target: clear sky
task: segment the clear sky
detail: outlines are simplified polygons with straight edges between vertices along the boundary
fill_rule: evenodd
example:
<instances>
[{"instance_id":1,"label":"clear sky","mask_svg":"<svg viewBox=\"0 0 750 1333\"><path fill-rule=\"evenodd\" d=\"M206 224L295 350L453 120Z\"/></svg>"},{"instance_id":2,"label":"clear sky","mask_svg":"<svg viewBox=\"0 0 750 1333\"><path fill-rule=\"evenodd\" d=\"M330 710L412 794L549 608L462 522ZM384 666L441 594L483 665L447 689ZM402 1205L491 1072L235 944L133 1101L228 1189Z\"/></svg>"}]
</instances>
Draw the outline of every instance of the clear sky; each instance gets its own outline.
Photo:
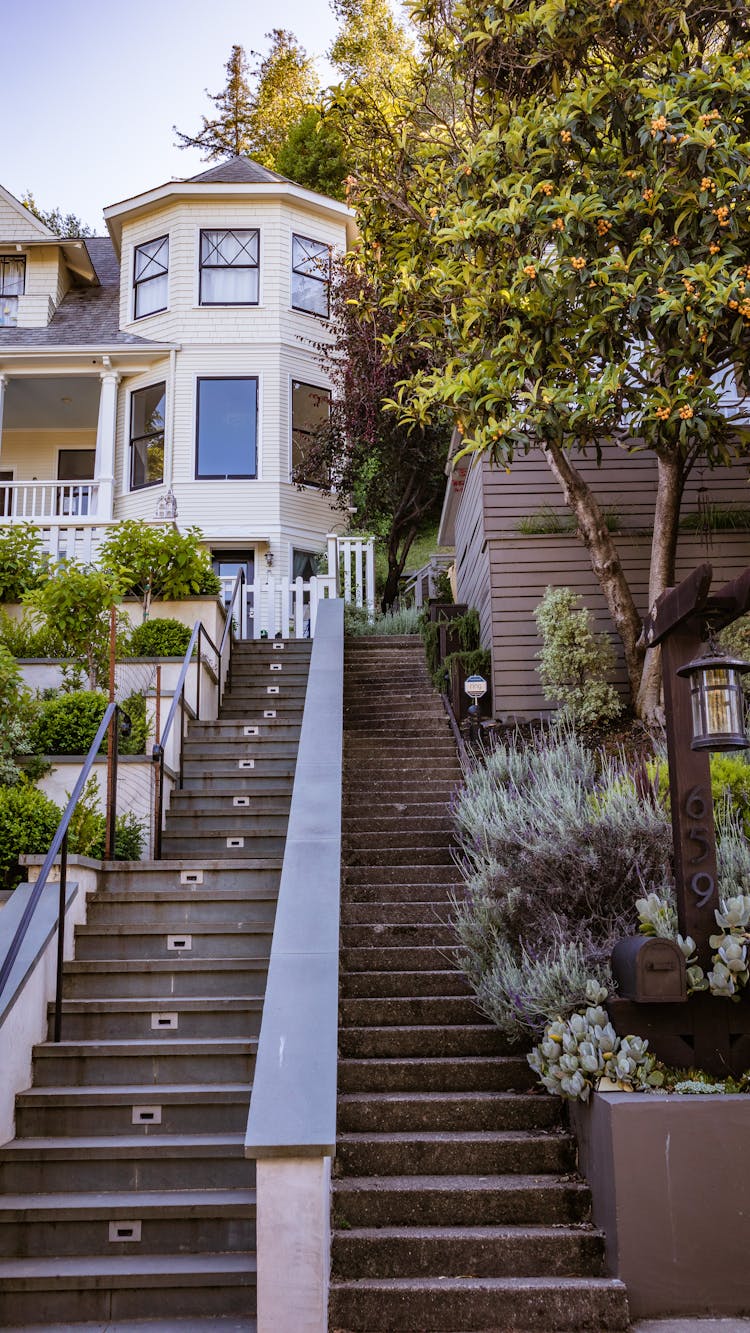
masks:
<instances>
[{"instance_id":1,"label":"clear sky","mask_svg":"<svg viewBox=\"0 0 750 1333\"><path fill-rule=\"evenodd\" d=\"M279 0L267 5L255 0L60 0L2 0L0 34L0 123L4 129L0 151L0 182L17 197L30 189L40 207L75 213L100 235L105 231L102 208L175 177L185 177L206 169L198 152L174 148L173 124L189 134L198 130L201 116L214 110L203 90L217 93L225 84L225 65L233 44L265 53L269 46L264 34L274 26L292 30L310 55L317 57L322 83L332 82L333 73L324 56L337 28L327 0Z\"/></svg>"}]
</instances>

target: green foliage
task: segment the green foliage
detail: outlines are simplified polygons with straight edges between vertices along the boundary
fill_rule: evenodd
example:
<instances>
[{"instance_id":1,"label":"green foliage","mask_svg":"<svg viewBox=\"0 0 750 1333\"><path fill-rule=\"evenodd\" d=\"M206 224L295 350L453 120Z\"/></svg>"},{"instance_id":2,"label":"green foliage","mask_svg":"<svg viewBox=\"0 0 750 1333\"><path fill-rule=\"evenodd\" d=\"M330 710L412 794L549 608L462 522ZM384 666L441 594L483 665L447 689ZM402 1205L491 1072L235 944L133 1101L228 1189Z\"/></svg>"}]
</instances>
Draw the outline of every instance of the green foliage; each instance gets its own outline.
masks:
<instances>
[{"instance_id":1,"label":"green foliage","mask_svg":"<svg viewBox=\"0 0 750 1333\"><path fill-rule=\"evenodd\" d=\"M596 726L608 723L621 713L621 705L614 687L606 679L615 664L613 648L606 635L595 636L592 629L589 612L580 605L582 599L569 589L548 587L543 599L534 613L544 646L537 656L540 660L539 673L546 699L560 699L563 713L577 726Z\"/></svg>"},{"instance_id":2,"label":"green foliage","mask_svg":"<svg viewBox=\"0 0 750 1333\"><path fill-rule=\"evenodd\" d=\"M648 1053L648 1042L638 1037L618 1037L601 1003L606 997L606 991L593 983L589 987L591 1002L583 1012L574 1012L567 1020L557 1019L547 1025L542 1042L529 1053L528 1061L547 1091L571 1100L588 1101L591 1091L603 1077L624 1090L645 1089L663 1084L663 1076L654 1070L655 1058Z\"/></svg>"},{"instance_id":3,"label":"green foliage","mask_svg":"<svg viewBox=\"0 0 750 1333\"><path fill-rule=\"evenodd\" d=\"M172 526L151 527L134 520L129 520L119 524L110 531L100 550L99 559L102 566L115 579L123 594L133 594L141 597L146 615L153 599L179 600L195 595L217 596L220 591L220 580L211 567L210 553L200 545L202 533L194 526L183 532Z\"/></svg>"},{"instance_id":4,"label":"green foliage","mask_svg":"<svg viewBox=\"0 0 750 1333\"><path fill-rule=\"evenodd\" d=\"M42 701L37 719L32 730L32 740L35 754L85 755L90 748L107 706L107 695L92 691L73 691ZM106 748L106 737L99 748L103 752Z\"/></svg>"},{"instance_id":5,"label":"green foliage","mask_svg":"<svg viewBox=\"0 0 750 1333\"><path fill-rule=\"evenodd\" d=\"M218 111L213 120L203 116L201 129L194 135L188 135L174 128L180 148L194 147L201 150L208 161L239 155L250 157L267 167L273 168L278 153L287 139L290 129L310 106L316 94L318 82L313 63L291 32L276 27L265 36L271 40L271 48L250 71L243 47L234 44L226 65L227 82L222 92L209 96Z\"/></svg>"},{"instance_id":6,"label":"green foliage","mask_svg":"<svg viewBox=\"0 0 750 1333\"><path fill-rule=\"evenodd\" d=\"M710 767L712 796L715 807L720 808L727 802L730 815L739 820L746 837L750 838L750 765L742 752L736 753L711 753L710 758ZM668 766L664 759L649 763L649 770L666 810L670 809Z\"/></svg>"},{"instance_id":7,"label":"green foliage","mask_svg":"<svg viewBox=\"0 0 750 1333\"><path fill-rule=\"evenodd\" d=\"M16 620L0 608L0 642L18 659L31 659L35 658L58 659L64 655L64 646L60 635L53 625L36 623L34 617L27 614Z\"/></svg>"},{"instance_id":8,"label":"green foliage","mask_svg":"<svg viewBox=\"0 0 750 1333\"><path fill-rule=\"evenodd\" d=\"M750 506L722 506L710 504L705 508L682 515L680 526L681 530L708 533L724 531L747 530L750 526Z\"/></svg>"},{"instance_id":9,"label":"green foliage","mask_svg":"<svg viewBox=\"0 0 750 1333\"><path fill-rule=\"evenodd\" d=\"M120 590L117 576L109 570L66 563L58 567L53 576L24 595L23 601L40 617L47 632L59 634L66 655L85 662L91 689L103 682L107 675L111 607L118 597Z\"/></svg>"},{"instance_id":10,"label":"green foliage","mask_svg":"<svg viewBox=\"0 0 750 1333\"><path fill-rule=\"evenodd\" d=\"M546 504L533 514L519 519L517 523L517 531L523 535L551 535L577 532L577 521L574 515L569 512L562 512ZM601 510L607 529L611 532L617 531L620 525L619 515L613 508Z\"/></svg>"},{"instance_id":11,"label":"green foliage","mask_svg":"<svg viewBox=\"0 0 750 1333\"><path fill-rule=\"evenodd\" d=\"M441 569L438 574L435 580L435 596L438 601L446 603L450 603L454 602L453 590L449 575L446 570Z\"/></svg>"},{"instance_id":12,"label":"green foliage","mask_svg":"<svg viewBox=\"0 0 750 1333\"><path fill-rule=\"evenodd\" d=\"M462 666L465 676L476 674L480 675L489 681L491 674L491 652L486 649L478 648L471 651L461 651L448 654L432 677L435 688L441 692L445 690L446 677L450 679L453 662L458 662Z\"/></svg>"},{"instance_id":13,"label":"green foliage","mask_svg":"<svg viewBox=\"0 0 750 1333\"><path fill-rule=\"evenodd\" d=\"M22 674L14 658L4 645L0 642L0 785L13 785L19 781L22 773L17 760L22 756L29 755L33 749L31 733L34 710L29 692L24 688Z\"/></svg>"},{"instance_id":14,"label":"green foliage","mask_svg":"<svg viewBox=\"0 0 750 1333\"><path fill-rule=\"evenodd\" d=\"M97 779L92 776L87 782L72 814L69 826L69 850L74 853L104 860L106 841L106 818L102 808ZM116 816L114 858L118 861L140 860L145 842L145 829L131 812ZM69 801L71 793L66 793Z\"/></svg>"},{"instance_id":15,"label":"green foliage","mask_svg":"<svg viewBox=\"0 0 750 1333\"><path fill-rule=\"evenodd\" d=\"M157 617L145 621L132 632L129 643L129 655L135 657L184 657L191 637L191 628L172 618L161 618Z\"/></svg>"},{"instance_id":16,"label":"green foliage","mask_svg":"<svg viewBox=\"0 0 750 1333\"><path fill-rule=\"evenodd\" d=\"M148 736L148 723L146 701L145 695L138 693L132 693L121 704L121 719L123 714L130 718L131 730L129 736L120 735L118 746L118 753L125 755L140 755L145 753Z\"/></svg>"},{"instance_id":17,"label":"green foliage","mask_svg":"<svg viewBox=\"0 0 750 1333\"><path fill-rule=\"evenodd\" d=\"M344 144L336 128L314 107L310 107L289 129L286 139L276 155L275 170L300 185L330 197L342 200L345 194L344 181L349 171Z\"/></svg>"},{"instance_id":18,"label":"green foliage","mask_svg":"<svg viewBox=\"0 0 750 1333\"><path fill-rule=\"evenodd\" d=\"M731 655L750 660L750 615L744 615L720 632L719 641L723 650ZM746 691L750 688L750 682L747 676L743 676L743 686Z\"/></svg>"},{"instance_id":19,"label":"green foliage","mask_svg":"<svg viewBox=\"0 0 750 1333\"><path fill-rule=\"evenodd\" d=\"M0 528L0 602L19 602L24 593L36 588L48 576L48 559L44 553L42 537L39 529L30 524L23 523Z\"/></svg>"},{"instance_id":20,"label":"green foliage","mask_svg":"<svg viewBox=\"0 0 750 1333\"><path fill-rule=\"evenodd\" d=\"M608 758L597 761L571 730L542 731L533 744L524 745L520 737L497 748L467 774L454 809L466 894L455 903L454 919L461 946L461 962L482 1007L509 1037L521 1040L540 1033L545 1021L565 1016L582 1003L582 989L590 978L610 987L609 958L614 941L633 930L635 900L643 890L671 882L671 830L664 807L642 801L628 772Z\"/></svg>"},{"instance_id":21,"label":"green foliage","mask_svg":"<svg viewBox=\"0 0 750 1333\"><path fill-rule=\"evenodd\" d=\"M365 608L358 608L346 603L344 611L345 634L351 637L364 636L386 637L390 636L415 635L419 633L419 613L414 607L382 613L376 613L374 617L370 618Z\"/></svg>"},{"instance_id":22,"label":"green foliage","mask_svg":"<svg viewBox=\"0 0 750 1333\"><path fill-rule=\"evenodd\" d=\"M13 786L0 788L0 885L5 890L13 888L24 877L19 864L21 854L44 854L48 851L61 817L61 810L40 791L25 781Z\"/></svg>"},{"instance_id":23,"label":"green foliage","mask_svg":"<svg viewBox=\"0 0 750 1333\"><path fill-rule=\"evenodd\" d=\"M42 209L37 203L31 191L27 190L21 198L20 202L57 236L64 238L74 237L83 238L94 236L95 232L72 213L63 214L59 207L47 211Z\"/></svg>"}]
</instances>

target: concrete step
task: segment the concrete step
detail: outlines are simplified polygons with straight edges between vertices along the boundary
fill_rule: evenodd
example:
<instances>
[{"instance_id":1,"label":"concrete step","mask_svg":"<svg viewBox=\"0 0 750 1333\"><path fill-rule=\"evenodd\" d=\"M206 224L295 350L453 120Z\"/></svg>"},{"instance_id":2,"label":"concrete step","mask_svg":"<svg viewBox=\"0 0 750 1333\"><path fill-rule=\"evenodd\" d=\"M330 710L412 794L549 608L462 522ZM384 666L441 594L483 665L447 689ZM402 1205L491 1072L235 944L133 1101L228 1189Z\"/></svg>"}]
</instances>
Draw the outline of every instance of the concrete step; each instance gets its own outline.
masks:
<instances>
[{"instance_id":1,"label":"concrete step","mask_svg":"<svg viewBox=\"0 0 750 1333\"><path fill-rule=\"evenodd\" d=\"M82 925L75 928L76 958L80 960L113 959L136 961L143 959L165 960L175 953L184 956L187 952L194 958L268 958L273 930L269 923L237 923L230 926L193 922L189 933L176 925L174 930L165 929L163 924L143 924L134 929L127 926Z\"/></svg>"},{"instance_id":2,"label":"concrete step","mask_svg":"<svg viewBox=\"0 0 750 1333\"><path fill-rule=\"evenodd\" d=\"M561 1226L433 1226L362 1228L336 1232L333 1238L333 1273L346 1278L378 1277L385 1271L393 1278L435 1275L486 1277L582 1276L600 1274L603 1268L604 1248L602 1235L594 1230Z\"/></svg>"},{"instance_id":3,"label":"concrete step","mask_svg":"<svg viewBox=\"0 0 750 1333\"><path fill-rule=\"evenodd\" d=\"M333 1282L330 1295L330 1316L333 1326L342 1330L392 1333L394 1329L419 1329L420 1333L490 1330L494 1333L609 1333L629 1329L625 1287L615 1279L575 1277L414 1277Z\"/></svg>"},{"instance_id":4,"label":"concrete step","mask_svg":"<svg viewBox=\"0 0 750 1333\"><path fill-rule=\"evenodd\" d=\"M150 1041L66 1042L43 1044L33 1047L34 1086L139 1084L153 1088L160 1084L195 1083L209 1084L251 1082L258 1042L253 1039L227 1038L189 1038L166 1042L161 1039Z\"/></svg>"},{"instance_id":5,"label":"concrete step","mask_svg":"<svg viewBox=\"0 0 750 1333\"><path fill-rule=\"evenodd\" d=\"M219 1252L251 1251L255 1245L255 1189L216 1189L109 1191L105 1193L73 1192L58 1194L6 1194L0 1197L0 1257L22 1259L55 1255L61 1257L75 1256Z\"/></svg>"},{"instance_id":6,"label":"concrete step","mask_svg":"<svg viewBox=\"0 0 750 1333\"><path fill-rule=\"evenodd\" d=\"M384 813L371 807L355 812L349 810L343 824L343 849L364 845L376 845L380 839L386 842L403 841L415 836L421 839L421 835L425 835L429 841L449 845L455 843L454 822L446 806L428 814L410 815L404 812Z\"/></svg>"},{"instance_id":7,"label":"concrete step","mask_svg":"<svg viewBox=\"0 0 750 1333\"><path fill-rule=\"evenodd\" d=\"M222 996L226 994L237 996L261 996L265 993L268 965L267 957L250 959L226 958L197 958L187 955L169 960L81 960L64 964L64 993L68 998L141 997L168 999L183 996Z\"/></svg>"},{"instance_id":8,"label":"concrete step","mask_svg":"<svg viewBox=\"0 0 750 1333\"><path fill-rule=\"evenodd\" d=\"M162 855L166 858L193 855L198 858L215 855L220 852L230 858L234 853L240 860L250 854L260 858L274 859L281 864L285 842L285 834L277 835L237 831L212 832L197 825L188 833L173 832L170 824L162 836Z\"/></svg>"},{"instance_id":9,"label":"concrete step","mask_svg":"<svg viewBox=\"0 0 750 1333\"><path fill-rule=\"evenodd\" d=\"M426 946L400 947L364 947L344 948L341 952L341 960L342 970L349 972L359 971L374 972L427 970L434 971L447 968L456 952L456 947L444 945L438 948Z\"/></svg>"},{"instance_id":10,"label":"concrete step","mask_svg":"<svg viewBox=\"0 0 750 1333\"><path fill-rule=\"evenodd\" d=\"M458 878L452 855L452 848L447 843L441 846L433 844L409 846L405 845L388 845L378 840L376 836L364 846L348 849L346 853L347 871L361 867L420 867L424 869L437 865L452 869L454 878Z\"/></svg>"},{"instance_id":11,"label":"concrete step","mask_svg":"<svg viewBox=\"0 0 750 1333\"><path fill-rule=\"evenodd\" d=\"M76 1192L181 1190L188 1180L193 1189L253 1188L255 1181L255 1164L244 1157L244 1135L208 1135L143 1137L139 1136L99 1137L86 1138L14 1139L0 1149L0 1189L3 1194L40 1194L59 1193L72 1188Z\"/></svg>"},{"instance_id":12,"label":"concrete step","mask_svg":"<svg viewBox=\"0 0 750 1333\"><path fill-rule=\"evenodd\" d=\"M261 711L261 717L250 717L246 719L221 717L215 721L191 721L188 734L190 740L213 744L222 743L227 741L245 743L249 740L261 742L268 740L298 740L301 728L301 718L293 721L286 718L264 718ZM246 728L253 728L252 736L247 735Z\"/></svg>"},{"instance_id":13,"label":"concrete step","mask_svg":"<svg viewBox=\"0 0 750 1333\"><path fill-rule=\"evenodd\" d=\"M153 998L64 1000L62 1007L62 1033L67 1041L153 1040L157 1035L166 1042L187 1037L257 1037L259 1033L263 999L257 998L200 997L188 998L169 997L168 1005ZM53 1039L54 1005L49 1005L49 1040Z\"/></svg>"},{"instance_id":14,"label":"concrete step","mask_svg":"<svg viewBox=\"0 0 750 1333\"><path fill-rule=\"evenodd\" d=\"M357 821L368 816L378 819L412 819L451 818L448 798L432 800L414 799L413 791L403 800L383 796L382 798L374 797L371 791L363 790L357 798L350 790L346 795L343 825L346 830Z\"/></svg>"},{"instance_id":15,"label":"concrete step","mask_svg":"<svg viewBox=\"0 0 750 1333\"><path fill-rule=\"evenodd\" d=\"M131 892L102 889L89 900L87 925L96 926L100 924L130 926L157 924L170 928L187 926L192 923L233 925L253 922L273 925L278 891L267 889L254 889L247 893L240 889L217 889L207 894L203 886L194 888L166 889L151 893L139 889Z\"/></svg>"},{"instance_id":16,"label":"concrete step","mask_svg":"<svg viewBox=\"0 0 750 1333\"><path fill-rule=\"evenodd\" d=\"M381 1028L386 1026L435 1025L438 1029L458 1024L471 1024L484 1020L473 998L450 994L435 996L416 996L377 998L356 998L342 999L339 1006L341 1025L347 1029Z\"/></svg>"},{"instance_id":17,"label":"concrete step","mask_svg":"<svg viewBox=\"0 0 750 1333\"><path fill-rule=\"evenodd\" d=\"M403 1176L351 1177L333 1182L335 1228L386 1226L456 1226L526 1224L570 1224L588 1220L590 1207L589 1188L576 1181L516 1174L454 1175Z\"/></svg>"},{"instance_id":18,"label":"concrete step","mask_svg":"<svg viewBox=\"0 0 750 1333\"><path fill-rule=\"evenodd\" d=\"M433 970L425 968L418 971L409 970L369 971L364 968L358 971L342 972L340 979L340 993L342 997L377 998L430 996L435 995L454 995L467 996L472 993L464 974L455 969L445 970L446 960L441 958L441 965Z\"/></svg>"},{"instance_id":19,"label":"concrete step","mask_svg":"<svg viewBox=\"0 0 750 1333\"><path fill-rule=\"evenodd\" d=\"M257 798L280 798L290 801L293 788L295 763L276 760L265 762L251 769L240 770L237 764L226 766L226 771L219 774L213 771L207 773L197 765L195 774L184 771L181 795L195 796L199 801L203 796L218 797L241 795L250 795L254 803ZM277 771L272 775L268 771L271 761Z\"/></svg>"},{"instance_id":20,"label":"concrete step","mask_svg":"<svg viewBox=\"0 0 750 1333\"><path fill-rule=\"evenodd\" d=\"M530 1132L540 1129L549 1129L560 1124L561 1112L558 1099L536 1093L501 1092L500 1091L351 1093L343 1094L338 1099L338 1125L341 1133L484 1130L488 1131L524 1129Z\"/></svg>"},{"instance_id":21,"label":"concrete step","mask_svg":"<svg viewBox=\"0 0 750 1333\"><path fill-rule=\"evenodd\" d=\"M289 815L288 806L284 812L255 812L251 806L234 806L232 802L227 802L223 809L208 807L202 812L182 808L180 804L173 802L166 816L166 829L170 836L237 834L263 838L267 834L286 835Z\"/></svg>"},{"instance_id":22,"label":"concrete step","mask_svg":"<svg viewBox=\"0 0 750 1333\"><path fill-rule=\"evenodd\" d=\"M204 757L185 757L183 765L183 787L188 790L202 790L205 783L206 790L236 790L238 779L243 785L251 775L263 780L264 790L270 791L265 779L293 778L296 766L296 748L293 756L282 757L269 755L265 751L233 758L216 757L209 761ZM217 785L216 778L231 779L230 786ZM252 761L252 769L246 766L248 761Z\"/></svg>"},{"instance_id":23,"label":"concrete step","mask_svg":"<svg viewBox=\"0 0 750 1333\"><path fill-rule=\"evenodd\" d=\"M450 884L440 883L405 883L400 880L394 884L345 884L342 893L342 905L348 911L360 908L371 917L374 911L381 910L386 913L401 906L414 905L415 910L433 912L441 919L446 920L450 918L454 890Z\"/></svg>"},{"instance_id":24,"label":"concrete step","mask_svg":"<svg viewBox=\"0 0 750 1333\"><path fill-rule=\"evenodd\" d=\"M368 865L360 864L346 864L343 868L344 898L349 886L365 885L369 886L416 885L426 883L434 885L442 883L457 888L460 884L460 876L455 864L451 862L438 864L413 864L409 866L397 867L381 864ZM388 892L383 895L388 898Z\"/></svg>"},{"instance_id":25,"label":"concrete step","mask_svg":"<svg viewBox=\"0 0 750 1333\"><path fill-rule=\"evenodd\" d=\"M570 1136L554 1132L532 1133L526 1130L466 1131L435 1131L342 1133L337 1138L336 1171L339 1176L399 1176L472 1175L516 1173L533 1176L575 1170L575 1146Z\"/></svg>"},{"instance_id":26,"label":"concrete step","mask_svg":"<svg viewBox=\"0 0 750 1333\"><path fill-rule=\"evenodd\" d=\"M16 1103L16 1131L18 1136L46 1137L52 1134L79 1136L139 1134L146 1137L164 1134L229 1133L245 1133L250 1093L249 1084L191 1084L161 1085L157 1090L137 1084L132 1086L68 1087L60 1086L36 1087L18 1095Z\"/></svg>"},{"instance_id":27,"label":"concrete step","mask_svg":"<svg viewBox=\"0 0 750 1333\"><path fill-rule=\"evenodd\" d=\"M302 717L306 690L302 685L295 688L287 678L284 683L283 693L280 685L270 695L268 683L259 684L247 683L238 684L226 691L223 697L220 716L221 720L231 721L240 718L247 712L246 720L253 723L263 721L265 712L274 712L277 720L286 720L299 723Z\"/></svg>"},{"instance_id":28,"label":"concrete step","mask_svg":"<svg viewBox=\"0 0 750 1333\"><path fill-rule=\"evenodd\" d=\"M217 857L199 861L195 858L133 862L105 862L106 886L101 892L115 891L122 892L140 891L150 894L169 889L201 889L207 893L225 889L248 891L279 888L280 864L263 859Z\"/></svg>"},{"instance_id":29,"label":"concrete step","mask_svg":"<svg viewBox=\"0 0 750 1333\"><path fill-rule=\"evenodd\" d=\"M424 899L414 899L405 901L372 903L373 902L343 902L341 909L341 923L348 928L372 926L376 929L404 925L417 925L426 930L434 924L443 927L448 925L451 913L451 902L444 893L439 901Z\"/></svg>"},{"instance_id":30,"label":"concrete step","mask_svg":"<svg viewBox=\"0 0 750 1333\"><path fill-rule=\"evenodd\" d=\"M163 1319L193 1316L245 1315L255 1305L255 1256L249 1253L227 1254L134 1256L130 1253L121 1256L20 1259L0 1260L0 1325L46 1322L62 1333L90 1320L111 1326L112 1321L143 1318L148 1320L157 1307Z\"/></svg>"},{"instance_id":31,"label":"concrete step","mask_svg":"<svg viewBox=\"0 0 750 1333\"><path fill-rule=\"evenodd\" d=\"M510 1090L529 1092L534 1084L533 1076L525 1059L509 1056L474 1056L377 1059L339 1059L339 1092L471 1091Z\"/></svg>"},{"instance_id":32,"label":"concrete step","mask_svg":"<svg viewBox=\"0 0 750 1333\"><path fill-rule=\"evenodd\" d=\"M296 758L298 743L296 739L286 739L243 737L213 741L188 736L183 747L184 762L204 761L207 766L211 766L218 760L225 762L264 757L275 759Z\"/></svg>"},{"instance_id":33,"label":"concrete step","mask_svg":"<svg viewBox=\"0 0 750 1333\"><path fill-rule=\"evenodd\" d=\"M432 918L418 922L410 922L380 923L372 921L368 923L344 924L341 929L342 944L346 948L372 947L381 948L427 946L433 948L443 945L455 948L457 941L456 933L452 925L442 924L433 914Z\"/></svg>"},{"instance_id":34,"label":"concrete step","mask_svg":"<svg viewBox=\"0 0 750 1333\"><path fill-rule=\"evenodd\" d=\"M465 1025L456 1024L444 1026L436 1025L344 1027L339 1034L339 1048L341 1056L350 1059L398 1059L412 1057L497 1055L508 1053L508 1043L496 1027L488 1023L476 1021Z\"/></svg>"},{"instance_id":35,"label":"concrete step","mask_svg":"<svg viewBox=\"0 0 750 1333\"><path fill-rule=\"evenodd\" d=\"M293 783L289 779L288 790L266 793L263 784L250 780L251 770L247 778L238 776L232 791L226 792L218 791L177 789L171 793L168 814L214 815L235 812L239 809L246 814L269 816L288 816ZM243 803L236 806L235 799Z\"/></svg>"}]
</instances>

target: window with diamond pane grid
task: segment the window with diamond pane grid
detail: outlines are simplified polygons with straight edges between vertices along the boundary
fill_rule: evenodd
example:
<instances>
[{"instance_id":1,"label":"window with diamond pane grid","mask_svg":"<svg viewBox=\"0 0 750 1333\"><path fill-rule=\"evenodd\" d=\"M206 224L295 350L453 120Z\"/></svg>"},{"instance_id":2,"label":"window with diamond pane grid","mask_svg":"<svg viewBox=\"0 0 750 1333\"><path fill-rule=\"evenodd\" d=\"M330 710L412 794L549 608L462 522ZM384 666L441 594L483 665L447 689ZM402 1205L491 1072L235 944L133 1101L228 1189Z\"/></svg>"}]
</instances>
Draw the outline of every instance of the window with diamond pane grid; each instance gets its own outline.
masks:
<instances>
[{"instance_id":1,"label":"window with diamond pane grid","mask_svg":"<svg viewBox=\"0 0 750 1333\"><path fill-rule=\"evenodd\" d=\"M259 233L257 229L235 230L202 230L200 238L200 305L238 305L257 304L259 297Z\"/></svg>"},{"instance_id":2,"label":"window with diamond pane grid","mask_svg":"<svg viewBox=\"0 0 750 1333\"><path fill-rule=\"evenodd\" d=\"M294 309L311 313L327 318L329 314L329 297L331 254L330 247L325 243L294 234L292 241L292 305Z\"/></svg>"},{"instance_id":3,"label":"window with diamond pane grid","mask_svg":"<svg viewBox=\"0 0 750 1333\"><path fill-rule=\"evenodd\" d=\"M168 295L169 236L164 236L135 248L134 261L134 317L139 318L167 309Z\"/></svg>"}]
</instances>

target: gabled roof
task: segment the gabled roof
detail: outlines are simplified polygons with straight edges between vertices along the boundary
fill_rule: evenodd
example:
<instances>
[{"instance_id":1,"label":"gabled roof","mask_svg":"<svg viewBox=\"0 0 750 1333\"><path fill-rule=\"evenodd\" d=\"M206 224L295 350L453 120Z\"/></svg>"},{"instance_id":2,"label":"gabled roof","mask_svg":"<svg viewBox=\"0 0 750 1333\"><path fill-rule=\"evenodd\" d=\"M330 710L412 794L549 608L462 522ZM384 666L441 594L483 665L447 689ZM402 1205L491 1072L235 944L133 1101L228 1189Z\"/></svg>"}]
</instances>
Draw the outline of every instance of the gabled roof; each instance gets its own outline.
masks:
<instances>
[{"instance_id":1,"label":"gabled roof","mask_svg":"<svg viewBox=\"0 0 750 1333\"><path fill-rule=\"evenodd\" d=\"M18 347L28 348L43 347L131 346L146 349L151 345L147 340L119 329L119 265L110 238L86 238L86 248L96 270L99 285L72 288L65 296L46 327L38 328L0 327L0 352Z\"/></svg>"},{"instance_id":2,"label":"gabled roof","mask_svg":"<svg viewBox=\"0 0 750 1333\"><path fill-rule=\"evenodd\" d=\"M19 239L26 240L48 238L57 239L52 230L43 223L10 192L0 184L0 202L2 202L18 216L19 222Z\"/></svg>"},{"instance_id":3,"label":"gabled roof","mask_svg":"<svg viewBox=\"0 0 750 1333\"><path fill-rule=\"evenodd\" d=\"M280 182L294 184L291 180L262 166L248 157L235 156L196 176L188 178L191 183L222 183L271 184Z\"/></svg>"}]
</instances>

